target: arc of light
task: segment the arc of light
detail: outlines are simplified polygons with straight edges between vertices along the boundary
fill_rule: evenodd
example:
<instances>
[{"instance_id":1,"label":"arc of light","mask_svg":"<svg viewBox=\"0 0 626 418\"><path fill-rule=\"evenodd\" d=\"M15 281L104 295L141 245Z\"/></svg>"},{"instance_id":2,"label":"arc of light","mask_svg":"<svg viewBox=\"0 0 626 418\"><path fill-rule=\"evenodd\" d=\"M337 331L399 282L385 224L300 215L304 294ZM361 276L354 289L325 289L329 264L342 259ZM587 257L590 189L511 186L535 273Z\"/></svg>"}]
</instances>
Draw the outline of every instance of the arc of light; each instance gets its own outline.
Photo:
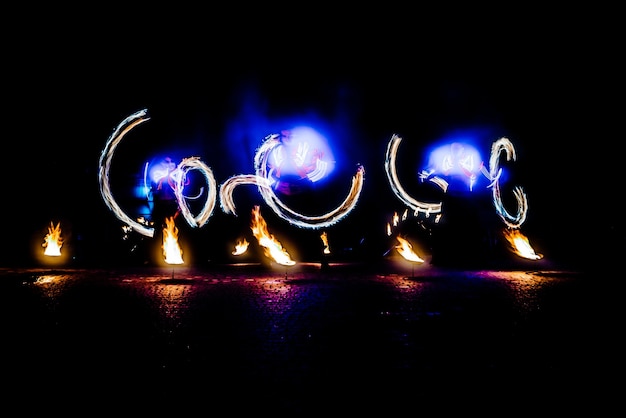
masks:
<instances>
[{"instance_id":1,"label":"arc of light","mask_svg":"<svg viewBox=\"0 0 626 418\"><path fill-rule=\"evenodd\" d=\"M259 177L255 175L238 175L228 178L220 187L220 205L223 211L227 214L232 214L237 216L236 209L233 197L234 188L240 185L257 185L259 188L264 187L270 188L269 181L265 178Z\"/></svg>"},{"instance_id":2,"label":"arc of light","mask_svg":"<svg viewBox=\"0 0 626 418\"><path fill-rule=\"evenodd\" d=\"M112 159L118 145L126 134L137 125L150 119L147 115L147 110L143 109L129 116L120 123L109 137L99 159L99 186L101 195L108 208L115 214L117 218L141 234L150 237L154 237L154 228L148 228L129 217L116 202L112 195L109 179L109 173Z\"/></svg>"},{"instance_id":3,"label":"arc of light","mask_svg":"<svg viewBox=\"0 0 626 418\"><path fill-rule=\"evenodd\" d=\"M345 199L334 209L322 215L316 216L307 216L294 211L285 205L275 194L272 188L268 187L264 184L258 184L258 189L264 200L278 216L286 220L290 223L303 228L314 229L326 227L334 224L346 216L356 205L361 192L364 180L364 167L359 165L357 169L357 173L353 176L350 190ZM281 144L278 138L278 134L272 134L267 136L262 144L257 151L254 162L257 177L268 179L267 166L267 161L272 150Z\"/></svg>"},{"instance_id":4,"label":"arc of light","mask_svg":"<svg viewBox=\"0 0 626 418\"><path fill-rule=\"evenodd\" d=\"M403 188L398 178L396 167L396 161L397 151L402 138L396 134L393 134L388 144L386 153L385 164L385 171L389 182L395 195L406 205L416 213L423 212L426 214L441 212L442 207L442 203L429 203L421 202L411 197Z\"/></svg>"},{"instance_id":5,"label":"arc of light","mask_svg":"<svg viewBox=\"0 0 626 418\"><path fill-rule=\"evenodd\" d=\"M212 214L216 203L217 185L212 170L203 162L197 157L190 157L182 160L178 167L182 174L178 177L174 191L176 197L182 214L191 227L202 227L208 220ZM203 174L208 186L208 196L202 209L198 215L194 217L189 208L185 197L183 193L185 179L189 170L199 170Z\"/></svg>"},{"instance_id":6,"label":"arc of light","mask_svg":"<svg viewBox=\"0 0 626 418\"><path fill-rule=\"evenodd\" d=\"M492 144L490 159L490 170L489 174L491 182L493 200L496 211L506 225L511 228L518 228L522 225L526 218L528 207L527 198L522 188L517 186L513 189L513 193L518 204L516 216L511 215L504 207L501 197L501 193L499 183L499 179L501 172L499 165L500 154L504 151L506 154L507 161L516 160L516 153L513 145L508 138L502 137Z\"/></svg>"},{"instance_id":7,"label":"arc of light","mask_svg":"<svg viewBox=\"0 0 626 418\"><path fill-rule=\"evenodd\" d=\"M329 226L337 222L347 215L355 206L361 193L364 180L364 168L360 165L352 179L350 191L344 201L333 210L322 215L316 216L307 216L294 211L288 207L275 195L268 179L267 162L272 150L280 144L277 133L266 137L264 142L257 151L254 162L256 175L240 175L231 177L220 186L220 204L224 212L236 215L236 211L232 196L235 187L244 184L251 184L256 185L263 199L278 216L292 224L303 228L316 229Z\"/></svg>"}]
</instances>

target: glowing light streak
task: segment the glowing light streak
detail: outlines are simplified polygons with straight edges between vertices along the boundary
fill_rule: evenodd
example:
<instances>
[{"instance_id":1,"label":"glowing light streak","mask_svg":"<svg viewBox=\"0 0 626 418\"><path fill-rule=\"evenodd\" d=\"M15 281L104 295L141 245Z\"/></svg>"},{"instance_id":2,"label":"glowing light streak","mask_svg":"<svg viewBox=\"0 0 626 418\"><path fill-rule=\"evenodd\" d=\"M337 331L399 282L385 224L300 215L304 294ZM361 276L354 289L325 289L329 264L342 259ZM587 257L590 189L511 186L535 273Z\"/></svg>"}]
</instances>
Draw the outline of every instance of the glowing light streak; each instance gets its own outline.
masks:
<instances>
[{"instance_id":1,"label":"glowing light streak","mask_svg":"<svg viewBox=\"0 0 626 418\"><path fill-rule=\"evenodd\" d=\"M319 216L306 216L296 212L287 207L275 194L271 188L259 186L258 189L264 200L277 215L294 225L305 228L316 229L329 226L334 224L346 216L356 205L362 189L364 178L364 168L359 166L356 173L353 177L350 191L342 203L333 210ZM267 159L273 149L281 144L276 133L266 137L264 142L257 151L254 164L257 177L264 178L268 178L267 165Z\"/></svg>"},{"instance_id":2,"label":"glowing light streak","mask_svg":"<svg viewBox=\"0 0 626 418\"><path fill-rule=\"evenodd\" d=\"M42 245L45 249L44 251L44 255L51 256L61 256L61 249L63 244L63 240L61 234L60 222L55 226L52 222L48 228L48 232L45 237Z\"/></svg>"},{"instance_id":3,"label":"glowing light streak","mask_svg":"<svg viewBox=\"0 0 626 418\"><path fill-rule=\"evenodd\" d=\"M208 221L216 203L217 186L211 169L196 156L182 160L175 172L167 174L174 180L174 190L178 205L186 221L193 227L201 227ZM115 215L119 219L134 230L143 235L150 237L154 237L154 228L145 226L141 223L134 220L126 214L113 197L109 180L110 167L116 149L126 134L136 126L150 119L147 115L147 110L143 109L129 116L120 123L109 137L99 158L99 185L101 195L106 205ZM201 171L209 187L207 200L199 214L195 216L191 213L186 201L187 197L183 193L187 172L193 169ZM144 173L144 183L146 183L146 173Z\"/></svg>"},{"instance_id":4,"label":"glowing light streak","mask_svg":"<svg viewBox=\"0 0 626 418\"><path fill-rule=\"evenodd\" d=\"M297 167L301 167L304 165L309 150L309 146L308 143L304 143L300 142L298 145L297 150L294 156L294 163L295 161Z\"/></svg>"},{"instance_id":5,"label":"glowing light streak","mask_svg":"<svg viewBox=\"0 0 626 418\"><path fill-rule=\"evenodd\" d=\"M144 167L143 177L144 189L145 196L148 200L150 197L150 187L148 183L148 170L149 164L147 161Z\"/></svg>"},{"instance_id":6,"label":"glowing light streak","mask_svg":"<svg viewBox=\"0 0 626 418\"><path fill-rule=\"evenodd\" d=\"M444 191L444 193L447 192L449 184L446 180L438 176L434 176L429 179L430 183L431 182L438 186L438 187Z\"/></svg>"},{"instance_id":7,"label":"glowing light streak","mask_svg":"<svg viewBox=\"0 0 626 418\"><path fill-rule=\"evenodd\" d=\"M255 185L258 187L262 187L271 188L268 179L259 177L255 175L238 175L228 178L220 187L220 205L223 211L227 214L231 214L237 216L233 195L234 190L237 186L244 185Z\"/></svg>"},{"instance_id":8,"label":"glowing light streak","mask_svg":"<svg viewBox=\"0 0 626 418\"><path fill-rule=\"evenodd\" d=\"M165 258L165 262L169 264L184 264L182 256L182 250L179 245L178 240L178 228L175 226L174 217L165 218L166 227L163 230L163 243L162 247Z\"/></svg>"},{"instance_id":9,"label":"glowing light streak","mask_svg":"<svg viewBox=\"0 0 626 418\"><path fill-rule=\"evenodd\" d=\"M252 218L251 229L255 237L264 249L265 255L282 265L289 266L294 265L297 263L291 259L289 254L282 246L280 242L275 239L273 235L269 233L266 222L260 213L260 207L256 204L252 211Z\"/></svg>"},{"instance_id":10,"label":"glowing light streak","mask_svg":"<svg viewBox=\"0 0 626 418\"><path fill-rule=\"evenodd\" d=\"M324 161L317 159L315 164L315 169L309 173L308 172L307 176L312 182L316 182L320 180L325 177L327 173L328 163Z\"/></svg>"},{"instance_id":11,"label":"glowing light streak","mask_svg":"<svg viewBox=\"0 0 626 418\"><path fill-rule=\"evenodd\" d=\"M528 207L527 198L522 188L517 186L512 190L518 205L516 216L509 214L502 203L499 179L501 172L499 165L500 154L505 151L507 161L516 160L516 153L512 144L508 138L502 137L493 143L491 151L489 176L491 183L493 200L496 211L506 225L510 228L519 228L526 218Z\"/></svg>"},{"instance_id":12,"label":"glowing light streak","mask_svg":"<svg viewBox=\"0 0 626 418\"><path fill-rule=\"evenodd\" d=\"M183 216L190 226L195 227L202 227L208 220L212 214L216 203L217 188L217 184L211 169L197 157L190 157L182 160L178 167L182 175L177 176L174 192L178 202L181 212ZM186 198L183 194L184 187L187 175L190 170L198 170L203 174L208 186L208 196L202 209L198 215L194 217L187 204Z\"/></svg>"},{"instance_id":13,"label":"glowing light streak","mask_svg":"<svg viewBox=\"0 0 626 418\"><path fill-rule=\"evenodd\" d=\"M488 187L491 187L494 206L497 213L506 225L510 228L519 228L526 219L528 207L527 198L522 188L517 186L512 190L518 205L516 214L512 215L505 209L502 201L499 181L501 174L499 163L501 153L505 151L507 161L516 159L515 149L508 138L503 137L492 143L489 172L481 165L478 170L489 179L490 183ZM441 202L434 204L430 204L418 201L407 194L400 183L397 175L395 161L401 138L395 133L388 144L385 165L385 170L390 184L395 195L406 205L417 213L421 211L427 213L441 213ZM461 161L462 169L473 173L474 163L472 158L466 158ZM429 179L447 192L448 183L436 176ZM433 172L424 170L419 175L422 180L430 176ZM451 163L445 164L449 160L444 159L445 167L452 168ZM470 190L474 183L475 175L471 179Z\"/></svg>"},{"instance_id":14,"label":"glowing light streak","mask_svg":"<svg viewBox=\"0 0 626 418\"><path fill-rule=\"evenodd\" d=\"M117 147L126 134L136 126L150 119L147 115L147 110L144 109L129 116L120 123L109 137L101 154L99 162L99 182L100 192L107 207L114 213L116 217L139 233L152 238L154 234L154 228L148 228L129 217L122 209L113 197L110 186L109 177L110 168L113 156Z\"/></svg>"},{"instance_id":15,"label":"glowing light streak","mask_svg":"<svg viewBox=\"0 0 626 418\"><path fill-rule=\"evenodd\" d=\"M394 133L388 144L387 149L385 163L385 169L387 176L389 182L395 195L406 205L416 213L422 212L428 215L431 213L439 213L442 209L442 203L429 203L421 202L409 196L400 183L397 175L396 166L396 161L397 151L402 138Z\"/></svg>"},{"instance_id":16,"label":"glowing light streak","mask_svg":"<svg viewBox=\"0 0 626 418\"><path fill-rule=\"evenodd\" d=\"M292 224L302 228L317 229L332 225L348 215L357 204L364 183L364 167L358 166L356 174L352 179L351 187L347 196L335 209L319 216L307 216L294 211L288 207L277 197L272 188L270 177L271 173L268 169L267 160L273 155L272 151L281 145L278 134L273 134L267 136L257 151L254 162L256 175L240 175L231 177L220 186L220 204L225 213L230 213L236 215L236 211L232 194L236 186L246 184L252 184L257 186L259 192L266 203L278 216Z\"/></svg>"}]
</instances>

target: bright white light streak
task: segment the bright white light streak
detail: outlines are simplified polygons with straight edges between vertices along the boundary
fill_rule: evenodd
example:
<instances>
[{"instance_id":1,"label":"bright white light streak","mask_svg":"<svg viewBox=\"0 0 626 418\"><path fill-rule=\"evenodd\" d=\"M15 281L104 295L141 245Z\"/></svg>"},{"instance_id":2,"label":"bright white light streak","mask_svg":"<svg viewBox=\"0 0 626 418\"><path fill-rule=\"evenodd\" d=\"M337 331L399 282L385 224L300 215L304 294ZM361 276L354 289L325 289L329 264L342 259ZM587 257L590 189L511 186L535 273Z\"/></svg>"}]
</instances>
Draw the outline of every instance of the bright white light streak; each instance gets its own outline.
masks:
<instances>
[{"instance_id":1,"label":"bright white light streak","mask_svg":"<svg viewBox=\"0 0 626 418\"><path fill-rule=\"evenodd\" d=\"M492 144L490 159L490 170L489 175L491 183L493 200L496 211L506 225L511 228L519 228L526 218L528 207L527 198L522 188L517 186L512 190L518 204L517 212L515 216L509 214L502 203L499 182L501 171L499 164L500 155L503 150L506 154L507 161L516 160L516 153L513 145L508 138L502 137Z\"/></svg>"},{"instance_id":2,"label":"bright white light streak","mask_svg":"<svg viewBox=\"0 0 626 418\"><path fill-rule=\"evenodd\" d=\"M275 158L278 153L272 153L275 148L281 145L277 134L273 134L266 137L264 142L259 148L255 156L255 167L256 175L239 175L231 177L220 186L220 204L223 211L228 214L237 215L233 197L233 193L236 186L247 184L256 186L263 199L278 216L292 224L302 228L315 229L326 227L334 224L346 216L356 205L361 192L364 180L364 168L359 166L356 174L353 178L349 193L342 203L336 209L319 216L305 216L290 209L275 195L270 183L271 172L267 172L267 160L273 154Z\"/></svg>"},{"instance_id":3,"label":"bright white light streak","mask_svg":"<svg viewBox=\"0 0 626 418\"><path fill-rule=\"evenodd\" d=\"M183 160L178 167L179 176L175 177L176 185L174 190L178 205L186 221L193 227L202 227L210 217L216 203L217 186L211 169L197 157L191 157ZM134 220L124 212L114 199L110 188L109 175L112 159L117 147L125 135L137 125L151 119L146 115L148 110L144 109L129 116L120 123L109 138L101 154L99 162L99 182L101 194L106 204L116 217L140 234L150 237L154 237L154 228L149 228ZM200 170L206 179L208 186L207 200L201 212L196 216L192 215L186 202L187 198L183 195L184 183L187 174L190 169Z\"/></svg>"},{"instance_id":4,"label":"bright white light streak","mask_svg":"<svg viewBox=\"0 0 626 418\"><path fill-rule=\"evenodd\" d=\"M258 189L264 200L277 215L291 224L304 228L313 229L321 228L333 225L350 213L357 203L361 192L364 180L364 167L360 166L357 169L357 173L353 176L350 190L345 199L333 210L318 216L306 216L296 212L287 207L275 194L272 188L266 186L268 181L257 183ZM281 145L278 134L272 134L267 136L255 155L254 164L257 178L268 179L267 165L267 161L272 150Z\"/></svg>"},{"instance_id":5,"label":"bright white light streak","mask_svg":"<svg viewBox=\"0 0 626 418\"><path fill-rule=\"evenodd\" d=\"M176 185L174 192L178 202L182 214L190 226L195 227L202 227L208 220L212 214L216 203L217 185L212 170L203 162L197 157L190 157L182 160L177 169L182 173L176 180ZM187 174L191 170L198 170L203 174L208 186L208 196L202 209L198 215L194 217L187 204L185 196L183 194L184 186Z\"/></svg>"},{"instance_id":6,"label":"bright white light streak","mask_svg":"<svg viewBox=\"0 0 626 418\"><path fill-rule=\"evenodd\" d=\"M143 179L145 196L148 200L150 197L150 187L148 184L148 170L149 164L147 161L144 167Z\"/></svg>"},{"instance_id":7,"label":"bright white light streak","mask_svg":"<svg viewBox=\"0 0 626 418\"><path fill-rule=\"evenodd\" d=\"M409 196L400 183L396 169L396 161L397 151L402 138L394 133L388 144L387 149L385 163L385 169L387 176L389 182L395 195L406 205L416 213L422 212L428 215L431 213L439 213L442 209L442 203L429 203L421 202Z\"/></svg>"},{"instance_id":8,"label":"bright white light streak","mask_svg":"<svg viewBox=\"0 0 626 418\"><path fill-rule=\"evenodd\" d=\"M236 186L243 185L255 185L259 187L269 187L269 180L255 175L237 175L229 178L220 186L220 205L223 211L227 214L231 214L237 216L235 203L234 202L233 193Z\"/></svg>"},{"instance_id":9,"label":"bright white light streak","mask_svg":"<svg viewBox=\"0 0 626 418\"><path fill-rule=\"evenodd\" d=\"M117 203L113 197L110 186L109 177L110 168L113 156L118 145L126 134L137 125L150 119L147 115L147 110L143 109L129 116L120 123L110 136L100 156L99 163L99 184L100 192L106 205L116 216L116 217L139 233L149 237L154 237L154 228L148 228L129 217L121 208Z\"/></svg>"},{"instance_id":10,"label":"bright white light streak","mask_svg":"<svg viewBox=\"0 0 626 418\"><path fill-rule=\"evenodd\" d=\"M316 182L320 180L326 176L328 165L328 163L317 158L316 163L316 168L311 172L307 174L307 176L312 182Z\"/></svg>"}]
</instances>

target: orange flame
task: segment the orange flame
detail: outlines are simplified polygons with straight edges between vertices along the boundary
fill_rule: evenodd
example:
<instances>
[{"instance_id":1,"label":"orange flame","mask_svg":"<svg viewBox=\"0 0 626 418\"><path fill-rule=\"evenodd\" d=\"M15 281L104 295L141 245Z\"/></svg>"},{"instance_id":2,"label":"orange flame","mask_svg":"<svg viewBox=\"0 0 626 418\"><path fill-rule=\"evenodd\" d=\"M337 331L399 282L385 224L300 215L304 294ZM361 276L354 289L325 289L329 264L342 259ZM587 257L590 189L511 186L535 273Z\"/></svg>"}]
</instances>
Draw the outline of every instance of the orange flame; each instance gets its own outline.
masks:
<instances>
[{"instance_id":1,"label":"orange flame","mask_svg":"<svg viewBox=\"0 0 626 418\"><path fill-rule=\"evenodd\" d=\"M235 246L235 250L231 253L234 255L240 255L246 252L249 245L248 241L244 238L238 241Z\"/></svg>"},{"instance_id":2,"label":"orange flame","mask_svg":"<svg viewBox=\"0 0 626 418\"><path fill-rule=\"evenodd\" d=\"M323 251L324 254L330 254L330 250L328 238L326 231L323 231L320 237L322 241L324 246Z\"/></svg>"},{"instance_id":3,"label":"orange flame","mask_svg":"<svg viewBox=\"0 0 626 418\"><path fill-rule=\"evenodd\" d=\"M175 225L174 218L173 216L165 219L166 226L163 230L163 250L165 258L165 262L169 264L183 264L182 251L178 242L178 229Z\"/></svg>"},{"instance_id":4,"label":"orange flame","mask_svg":"<svg viewBox=\"0 0 626 418\"><path fill-rule=\"evenodd\" d=\"M61 255L61 248L63 244L61 233L60 222L56 226L51 222L48 228L48 233L45 237L42 245L45 249L44 251L44 255L57 257Z\"/></svg>"},{"instance_id":5,"label":"orange flame","mask_svg":"<svg viewBox=\"0 0 626 418\"><path fill-rule=\"evenodd\" d=\"M282 265L295 265L295 261L292 261L287 251L283 249L282 245L268 231L267 225L260 213L260 207L256 204L252 211L252 217L251 230L261 246L264 247L264 251L265 255Z\"/></svg>"},{"instance_id":6,"label":"orange flame","mask_svg":"<svg viewBox=\"0 0 626 418\"><path fill-rule=\"evenodd\" d=\"M412 246L409 241L399 236L396 237L400 244L395 247L397 250L406 260L416 262L425 262L418 254L413 251Z\"/></svg>"},{"instance_id":7,"label":"orange flame","mask_svg":"<svg viewBox=\"0 0 626 418\"><path fill-rule=\"evenodd\" d=\"M509 243L513 252L518 255L524 258L536 260L543 258L542 254L537 254L531 246L527 237L521 233L520 229L506 229L502 232Z\"/></svg>"}]
</instances>

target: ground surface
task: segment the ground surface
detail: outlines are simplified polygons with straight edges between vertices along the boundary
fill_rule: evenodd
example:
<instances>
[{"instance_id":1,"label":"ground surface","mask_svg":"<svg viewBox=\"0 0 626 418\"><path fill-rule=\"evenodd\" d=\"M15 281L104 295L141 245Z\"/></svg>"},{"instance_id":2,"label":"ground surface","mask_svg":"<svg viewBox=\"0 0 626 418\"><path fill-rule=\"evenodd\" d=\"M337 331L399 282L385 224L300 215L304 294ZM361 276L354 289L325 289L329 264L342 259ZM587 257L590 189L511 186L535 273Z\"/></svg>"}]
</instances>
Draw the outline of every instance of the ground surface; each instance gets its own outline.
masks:
<instances>
[{"instance_id":1,"label":"ground surface","mask_svg":"<svg viewBox=\"0 0 626 418\"><path fill-rule=\"evenodd\" d=\"M327 269L315 264L286 267L241 264L202 269L181 268L93 269L0 269L5 362L3 375L10 386L4 393L5 401L18 401L24 412L81 412L87 403L92 410L121 408L174 413L205 408L208 414L262 412L279 414L377 411L393 417L402 411L464 410L487 411L532 409L537 405L555 411L604 407L611 398L600 377L614 372L617 334L612 327L618 308L609 302L614 296L609 276L554 270L463 271L391 263L377 266L330 264Z\"/></svg>"}]
</instances>

